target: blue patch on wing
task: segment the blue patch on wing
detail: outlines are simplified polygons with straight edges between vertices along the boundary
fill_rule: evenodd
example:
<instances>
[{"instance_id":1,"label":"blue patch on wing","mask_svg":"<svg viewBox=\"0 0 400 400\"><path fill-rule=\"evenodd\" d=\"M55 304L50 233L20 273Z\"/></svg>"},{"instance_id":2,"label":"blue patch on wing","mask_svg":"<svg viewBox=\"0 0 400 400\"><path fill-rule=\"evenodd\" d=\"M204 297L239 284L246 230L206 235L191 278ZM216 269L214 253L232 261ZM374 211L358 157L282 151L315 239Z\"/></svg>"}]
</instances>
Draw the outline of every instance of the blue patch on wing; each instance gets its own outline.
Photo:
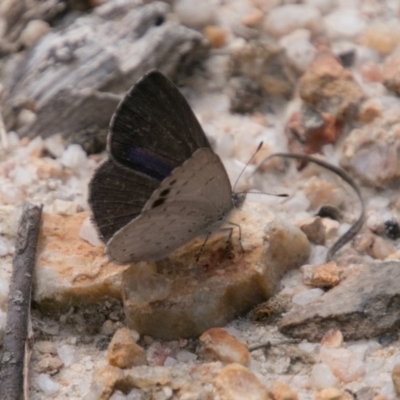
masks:
<instances>
[{"instance_id":1,"label":"blue patch on wing","mask_svg":"<svg viewBox=\"0 0 400 400\"><path fill-rule=\"evenodd\" d=\"M159 181L161 181L168 176L169 176L174 168L171 164L162 159L159 155L152 153L147 149L135 147L136 148L130 148L127 155L128 157L128 161L133 164L136 170Z\"/></svg>"}]
</instances>

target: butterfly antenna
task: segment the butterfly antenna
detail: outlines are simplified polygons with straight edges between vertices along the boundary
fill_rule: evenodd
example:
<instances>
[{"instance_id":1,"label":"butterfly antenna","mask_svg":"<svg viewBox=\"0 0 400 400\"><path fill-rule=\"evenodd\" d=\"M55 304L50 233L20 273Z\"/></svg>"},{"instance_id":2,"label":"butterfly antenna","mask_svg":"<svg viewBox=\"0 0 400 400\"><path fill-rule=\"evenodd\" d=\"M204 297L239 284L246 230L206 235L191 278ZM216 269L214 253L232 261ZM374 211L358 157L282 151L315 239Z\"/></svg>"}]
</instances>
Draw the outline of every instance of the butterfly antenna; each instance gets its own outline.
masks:
<instances>
[{"instance_id":1,"label":"butterfly antenna","mask_svg":"<svg viewBox=\"0 0 400 400\"><path fill-rule=\"evenodd\" d=\"M233 192L235 192L235 188L236 188L238 182L242 176L245 170L254 158L258 152L259 152L263 145L263 141L261 141L258 146L256 150L251 157L247 162L245 166L240 173L233 187Z\"/></svg>"}]
</instances>

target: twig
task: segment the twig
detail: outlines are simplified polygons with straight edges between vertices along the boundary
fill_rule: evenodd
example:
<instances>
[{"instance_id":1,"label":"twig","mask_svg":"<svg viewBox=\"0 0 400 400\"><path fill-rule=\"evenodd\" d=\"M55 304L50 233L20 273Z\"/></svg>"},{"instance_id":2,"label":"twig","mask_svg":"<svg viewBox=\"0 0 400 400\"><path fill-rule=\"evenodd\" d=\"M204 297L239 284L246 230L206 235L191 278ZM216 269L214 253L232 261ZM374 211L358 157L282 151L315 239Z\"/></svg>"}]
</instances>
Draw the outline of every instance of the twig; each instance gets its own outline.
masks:
<instances>
[{"instance_id":1,"label":"twig","mask_svg":"<svg viewBox=\"0 0 400 400\"><path fill-rule=\"evenodd\" d=\"M42 210L42 206L35 206L31 204L27 204L24 208L19 224L10 287L10 293L8 301L7 320L3 343L3 350L0 362L0 391L2 400L18 400L22 398L24 377L23 377L26 342L28 330L28 319L30 312L32 277L35 264L36 249Z\"/></svg>"},{"instance_id":2,"label":"twig","mask_svg":"<svg viewBox=\"0 0 400 400\"><path fill-rule=\"evenodd\" d=\"M355 191L360 203L361 210L357 221L341 236L338 239L329 249L326 258L327 263L332 260L334 254L357 234L363 225L365 217L365 206L360 190L357 185L346 171L329 163L308 155L293 153L274 153L263 160L257 168L256 171L266 161L274 157L292 158L314 163L335 173L351 186L350 187Z\"/></svg>"}]
</instances>

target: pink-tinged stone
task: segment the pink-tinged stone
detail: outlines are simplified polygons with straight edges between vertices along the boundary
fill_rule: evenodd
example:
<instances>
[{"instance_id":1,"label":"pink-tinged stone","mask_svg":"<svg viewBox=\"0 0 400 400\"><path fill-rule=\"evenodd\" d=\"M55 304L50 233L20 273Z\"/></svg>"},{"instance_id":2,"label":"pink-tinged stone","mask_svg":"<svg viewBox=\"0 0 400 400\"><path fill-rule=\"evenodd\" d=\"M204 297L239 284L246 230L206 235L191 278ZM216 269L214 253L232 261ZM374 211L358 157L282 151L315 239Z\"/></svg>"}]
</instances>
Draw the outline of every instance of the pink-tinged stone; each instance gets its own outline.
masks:
<instances>
[{"instance_id":1,"label":"pink-tinged stone","mask_svg":"<svg viewBox=\"0 0 400 400\"><path fill-rule=\"evenodd\" d=\"M215 386L220 399L223 400L271 400L267 389L250 370L239 364L234 363L228 365L222 369L213 382Z\"/></svg>"},{"instance_id":2,"label":"pink-tinged stone","mask_svg":"<svg viewBox=\"0 0 400 400\"><path fill-rule=\"evenodd\" d=\"M203 346L203 351L206 357L227 363L238 363L244 365L248 363L250 356L247 346L240 342L238 340L223 329L219 328L212 328L202 334L199 339Z\"/></svg>"},{"instance_id":3,"label":"pink-tinged stone","mask_svg":"<svg viewBox=\"0 0 400 400\"><path fill-rule=\"evenodd\" d=\"M337 285L340 281L340 274L341 270L334 261L328 263L320 265L314 266L309 267L310 271L305 274L303 272L303 279L304 283L310 286L325 288L329 288Z\"/></svg>"},{"instance_id":4,"label":"pink-tinged stone","mask_svg":"<svg viewBox=\"0 0 400 400\"><path fill-rule=\"evenodd\" d=\"M278 381L273 381L271 384L270 393L271 397L275 400L297 400L298 396L296 392L289 387L286 383Z\"/></svg>"},{"instance_id":5,"label":"pink-tinged stone","mask_svg":"<svg viewBox=\"0 0 400 400\"><path fill-rule=\"evenodd\" d=\"M324 335L321 340L321 345L331 348L338 348L342 346L343 344L343 336L340 330L328 330Z\"/></svg>"}]
</instances>

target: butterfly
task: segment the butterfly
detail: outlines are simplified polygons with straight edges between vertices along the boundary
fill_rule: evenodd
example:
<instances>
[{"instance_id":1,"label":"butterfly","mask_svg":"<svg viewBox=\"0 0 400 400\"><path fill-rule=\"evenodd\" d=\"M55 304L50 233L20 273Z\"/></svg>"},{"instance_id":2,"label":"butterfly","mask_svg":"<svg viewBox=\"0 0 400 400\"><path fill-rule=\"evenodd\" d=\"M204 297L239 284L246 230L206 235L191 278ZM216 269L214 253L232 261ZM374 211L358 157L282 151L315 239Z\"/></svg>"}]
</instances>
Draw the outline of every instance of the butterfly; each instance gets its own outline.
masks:
<instances>
[{"instance_id":1,"label":"butterfly","mask_svg":"<svg viewBox=\"0 0 400 400\"><path fill-rule=\"evenodd\" d=\"M107 141L108 158L95 172L89 184L89 203L95 224L102 238L106 243L106 252L113 261L123 264L141 261L155 261L165 258L173 251L198 236L208 236L222 225L232 210L242 205L245 195L233 193L231 184L220 157L215 153L188 103L177 87L159 71L153 70L143 76L123 98L111 120Z\"/></svg>"}]
</instances>

